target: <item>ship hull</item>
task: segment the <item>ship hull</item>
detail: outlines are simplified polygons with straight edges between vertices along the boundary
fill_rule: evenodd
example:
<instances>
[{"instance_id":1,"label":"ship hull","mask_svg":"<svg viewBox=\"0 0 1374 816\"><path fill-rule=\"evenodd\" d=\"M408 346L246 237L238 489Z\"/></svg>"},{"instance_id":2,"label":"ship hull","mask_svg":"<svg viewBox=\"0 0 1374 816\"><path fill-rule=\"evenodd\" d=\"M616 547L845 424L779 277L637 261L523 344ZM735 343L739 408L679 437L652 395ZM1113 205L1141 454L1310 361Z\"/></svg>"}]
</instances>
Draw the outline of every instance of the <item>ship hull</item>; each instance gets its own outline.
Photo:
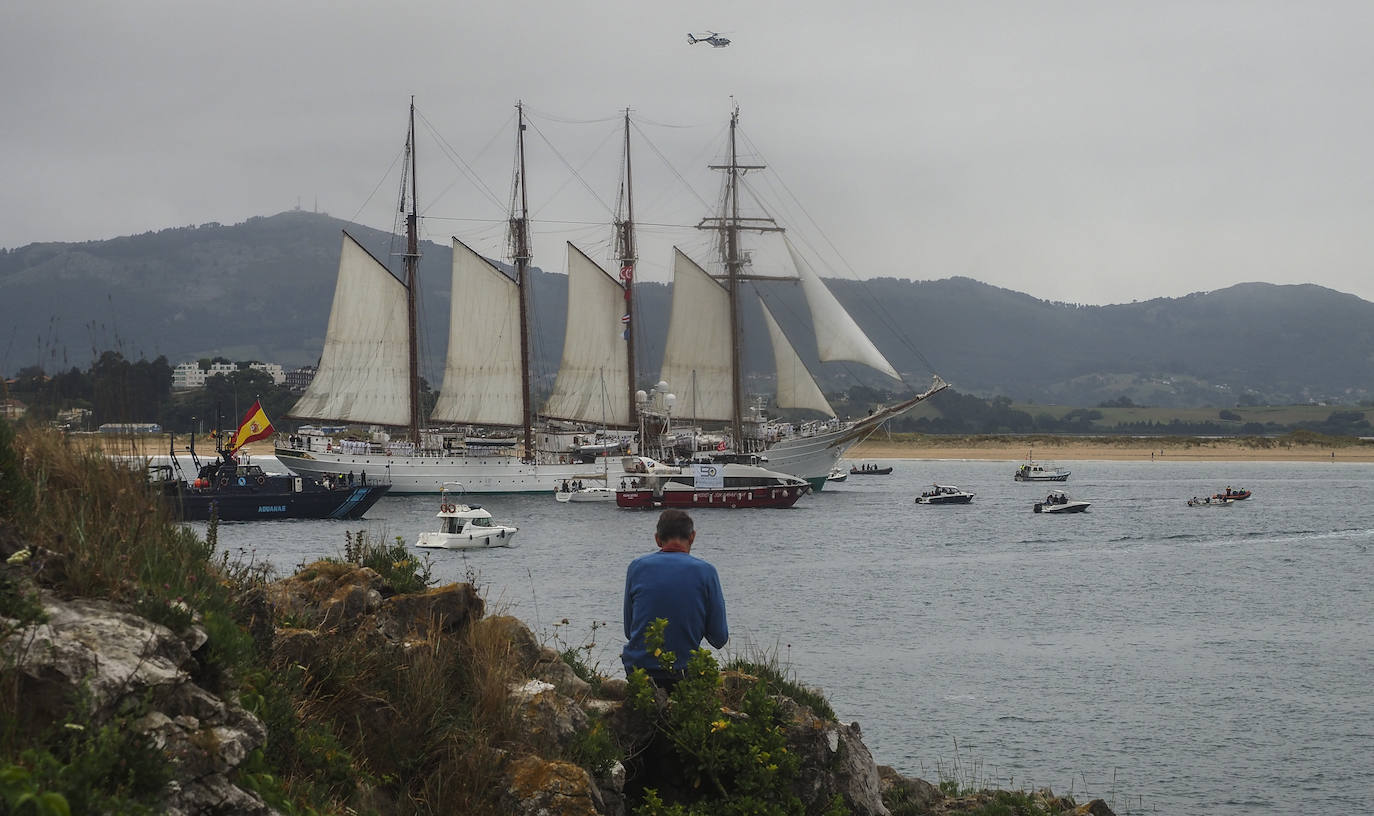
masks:
<instances>
[{"instance_id":1,"label":"ship hull","mask_svg":"<svg viewBox=\"0 0 1374 816\"><path fill-rule=\"evenodd\" d=\"M220 521L243 521L285 519L360 519L388 490L386 485L377 485L299 493L276 491L266 491L246 493L202 493L184 489L174 494L165 495L165 499L183 521L207 521L214 514Z\"/></svg>"},{"instance_id":2,"label":"ship hull","mask_svg":"<svg viewBox=\"0 0 1374 816\"><path fill-rule=\"evenodd\" d=\"M650 490L632 490L616 491L616 504L625 509L657 509L664 508L697 509L778 508L791 508L807 491L807 487L776 487L664 490L659 496Z\"/></svg>"},{"instance_id":3,"label":"ship hull","mask_svg":"<svg viewBox=\"0 0 1374 816\"><path fill-rule=\"evenodd\" d=\"M388 456L375 453L314 452L278 447L274 454L282 465L296 473L317 478L334 477L351 472L368 474L366 479L390 485L392 494L437 494L445 484L459 483L464 494L529 493L553 493L564 481L617 479L624 473L617 458L610 458L606 467L600 464L526 463L510 456Z\"/></svg>"}]
</instances>

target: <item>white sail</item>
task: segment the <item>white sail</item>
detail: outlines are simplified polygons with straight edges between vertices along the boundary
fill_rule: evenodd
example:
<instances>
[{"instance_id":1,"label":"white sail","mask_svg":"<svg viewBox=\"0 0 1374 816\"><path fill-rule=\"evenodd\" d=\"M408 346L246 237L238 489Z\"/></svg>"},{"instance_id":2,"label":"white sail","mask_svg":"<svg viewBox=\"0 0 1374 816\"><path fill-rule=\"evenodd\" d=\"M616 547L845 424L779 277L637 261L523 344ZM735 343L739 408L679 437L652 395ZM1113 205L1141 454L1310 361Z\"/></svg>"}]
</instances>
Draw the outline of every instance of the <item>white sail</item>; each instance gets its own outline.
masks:
<instances>
[{"instance_id":1,"label":"white sail","mask_svg":"<svg viewBox=\"0 0 1374 816\"><path fill-rule=\"evenodd\" d=\"M807 409L819 411L831 417L836 415L812 376L766 306L760 303L764 318L772 343L777 375L777 386L776 405L781 408Z\"/></svg>"},{"instance_id":2,"label":"white sail","mask_svg":"<svg viewBox=\"0 0 1374 816\"><path fill-rule=\"evenodd\" d=\"M672 304L661 377L678 397L673 413L684 420L730 420L733 415L733 380L731 368L731 347L730 306L728 292L705 271L675 247Z\"/></svg>"},{"instance_id":3,"label":"white sail","mask_svg":"<svg viewBox=\"0 0 1374 816\"><path fill-rule=\"evenodd\" d=\"M626 306L625 291L622 285L572 244L568 242L568 299L567 320L562 357L553 391L543 410L544 415L555 418L594 423L627 426L631 423L628 396L630 386L624 334L629 325L622 321Z\"/></svg>"},{"instance_id":4,"label":"white sail","mask_svg":"<svg viewBox=\"0 0 1374 816\"><path fill-rule=\"evenodd\" d=\"M308 389L288 414L292 417L404 426L410 423L406 286L349 235L344 233L337 283L318 371Z\"/></svg>"},{"instance_id":5,"label":"white sail","mask_svg":"<svg viewBox=\"0 0 1374 816\"><path fill-rule=\"evenodd\" d=\"M520 340L519 291L517 284L499 269L458 240L454 238L448 352L442 389L431 418L443 422L502 425L521 425L523 408Z\"/></svg>"},{"instance_id":6,"label":"white sail","mask_svg":"<svg viewBox=\"0 0 1374 816\"><path fill-rule=\"evenodd\" d=\"M788 241L787 247L799 275L803 290L811 312L817 343L819 359L824 362L837 361L857 362L875 369L895 379L900 379L896 370L886 359L824 284L821 279Z\"/></svg>"}]
</instances>

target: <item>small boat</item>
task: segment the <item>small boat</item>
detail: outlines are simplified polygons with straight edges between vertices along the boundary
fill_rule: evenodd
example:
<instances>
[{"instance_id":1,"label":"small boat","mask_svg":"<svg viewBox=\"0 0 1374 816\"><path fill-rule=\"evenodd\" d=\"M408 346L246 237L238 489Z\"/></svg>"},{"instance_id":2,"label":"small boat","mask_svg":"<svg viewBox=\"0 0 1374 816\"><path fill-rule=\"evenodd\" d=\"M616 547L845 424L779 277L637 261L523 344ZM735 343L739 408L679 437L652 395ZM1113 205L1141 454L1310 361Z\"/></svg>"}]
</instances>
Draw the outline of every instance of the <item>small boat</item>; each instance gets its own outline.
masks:
<instances>
[{"instance_id":1,"label":"small boat","mask_svg":"<svg viewBox=\"0 0 1374 816\"><path fill-rule=\"evenodd\" d=\"M1215 494L1211 498L1215 500L1219 499L1237 501L1241 501L1249 498L1252 494L1250 490L1234 490L1228 485L1224 492Z\"/></svg>"},{"instance_id":2,"label":"small boat","mask_svg":"<svg viewBox=\"0 0 1374 816\"><path fill-rule=\"evenodd\" d=\"M924 491L915 500L915 504L967 504L971 502L975 494L951 485L934 484L930 490Z\"/></svg>"},{"instance_id":3,"label":"small boat","mask_svg":"<svg viewBox=\"0 0 1374 816\"><path fill-rule=\"evenodd\" d=\"M415 547L460 550L505 547L514 547L513 538L519 528L494 524L491 513L479 505L458 504L449 493L447 484L441 488L439 510L436 516L440 521L440 530L421 533Z\"/></svg>"},{"instance_id":4,"label":"small boat","mask_svg":"<svg viewBox=\"0 0 1374 816\"><path fill-rule=\"evenodd\" d=\"M614 501L616 491L609 487L597 485L599 486L584 486L575 488L562 486L554 493L556 501L563 503L604 502Z\"/></svg>"},{"instance_id":5,"label":"small boat","mask_svg":"<svg viewBox=\"0 0 1374 816\"><path fill-rule=\"evenodd\" d=\"M850 466L850 475L888 475L892 473L893 467L882 467L872 464Z\"/></svg>"},{"instance_id":6,"label":"small boat","mask_svg":"<svg viewBox=\"0 0 1374 816\"><path fill-rule=\"evenodd\" d=\"M827 482L842 482L846 480L849 474L841 468L837 467L832 469L827 479Z\"/></svg>"},{"instance_id":7,"label":"small boat","mask_svg":"<svg viewBox=\"0 0 1374 816\"><path fill-rule=\"evenodd\" d=\"M1043 502L1036 502L1033 506L1033 513L1084 513L1090 505L1089 502L1074 500L1062 491L1052 491Z\"/></svg>"},{"instance_id":8,"label":"small boat","mask_svg":"<svg viewBox=\"0 0 1374 816\"><path fill-rule=\"evenodd\" d=\"M617 506L628 509L685 508L789 508L812 489L806 480L751 464L723 463L694 463L688 466L668 466L647 457L624 457L622 464L626 474L616 495Z\"/></svg>"},{"instance_id":9,"label":"small boat","mask_svg":"<svg viewBox=\"0 0 1374 816\"><path fill-rule=\"evenodd\" d=\"M1041 463L1033 461L1028 461L1018 467L1014 475L1014 481L1041 481L1060 482L1067 481L1072 471L1046 463Z\"/></svg>"},{"instance_id":10,"label":"small boat","mask_svg":"<svg viewBox=\"0 0 1374 816\"><path fill-rule=\"evenodd\" d=\"M1214 507L1229 506L1234 504L1237 499L1223 497L1219 494L1215 496L1205 497L1201 499L1194 497L1187 501L1187 506L1192 507Z\"/></svg>"}]
</instances>

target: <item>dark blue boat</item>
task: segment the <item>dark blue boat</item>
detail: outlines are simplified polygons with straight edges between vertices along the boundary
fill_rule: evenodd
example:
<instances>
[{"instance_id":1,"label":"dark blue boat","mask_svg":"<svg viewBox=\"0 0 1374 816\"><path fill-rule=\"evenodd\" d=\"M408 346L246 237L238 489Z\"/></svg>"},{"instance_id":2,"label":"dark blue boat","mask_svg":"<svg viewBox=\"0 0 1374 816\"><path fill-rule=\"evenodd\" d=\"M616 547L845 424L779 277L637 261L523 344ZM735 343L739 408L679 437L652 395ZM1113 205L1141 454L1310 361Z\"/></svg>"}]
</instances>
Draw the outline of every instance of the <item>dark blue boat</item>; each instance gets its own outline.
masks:
<instances>
[{"instance_id":1,"label":"dark blue boat","mask_svg":"<svg viewBox=\"0 0 1374 816\"><path fill-rule=\"evenodd\" d=\"M213 512L218 519L228 521L271 519L359 519L390 489L389 485L353 484L353 477L342 475L324 480L289 474L269 474L257 465L240 463L230 454L221 450L217 460L201 466L196 478L190 482L176 476L172 465L155 465L153 482L157 491L183 521L208 520Z\"/></svg>"}]
</instances>

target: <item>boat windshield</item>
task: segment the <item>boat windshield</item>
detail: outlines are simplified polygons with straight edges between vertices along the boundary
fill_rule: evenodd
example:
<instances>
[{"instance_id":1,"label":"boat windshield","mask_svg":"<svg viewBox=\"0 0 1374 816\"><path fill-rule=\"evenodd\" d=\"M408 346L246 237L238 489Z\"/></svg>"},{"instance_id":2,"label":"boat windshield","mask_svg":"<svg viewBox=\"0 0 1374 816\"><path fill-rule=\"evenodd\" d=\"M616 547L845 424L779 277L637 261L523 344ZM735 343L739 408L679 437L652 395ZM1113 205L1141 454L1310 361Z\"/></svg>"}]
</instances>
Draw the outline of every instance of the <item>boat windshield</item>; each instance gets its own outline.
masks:
<instances>
[{"instance_id":1,"label":"boat windshield","mask_svg":"<svg viewBox=\"0 0 1374 816\"><path fill-rule=\"evenodd\" d=\"M493 527L492 518L476 518L471 520L471 525L479 527Z\"/></svg>"}]
</instances>

